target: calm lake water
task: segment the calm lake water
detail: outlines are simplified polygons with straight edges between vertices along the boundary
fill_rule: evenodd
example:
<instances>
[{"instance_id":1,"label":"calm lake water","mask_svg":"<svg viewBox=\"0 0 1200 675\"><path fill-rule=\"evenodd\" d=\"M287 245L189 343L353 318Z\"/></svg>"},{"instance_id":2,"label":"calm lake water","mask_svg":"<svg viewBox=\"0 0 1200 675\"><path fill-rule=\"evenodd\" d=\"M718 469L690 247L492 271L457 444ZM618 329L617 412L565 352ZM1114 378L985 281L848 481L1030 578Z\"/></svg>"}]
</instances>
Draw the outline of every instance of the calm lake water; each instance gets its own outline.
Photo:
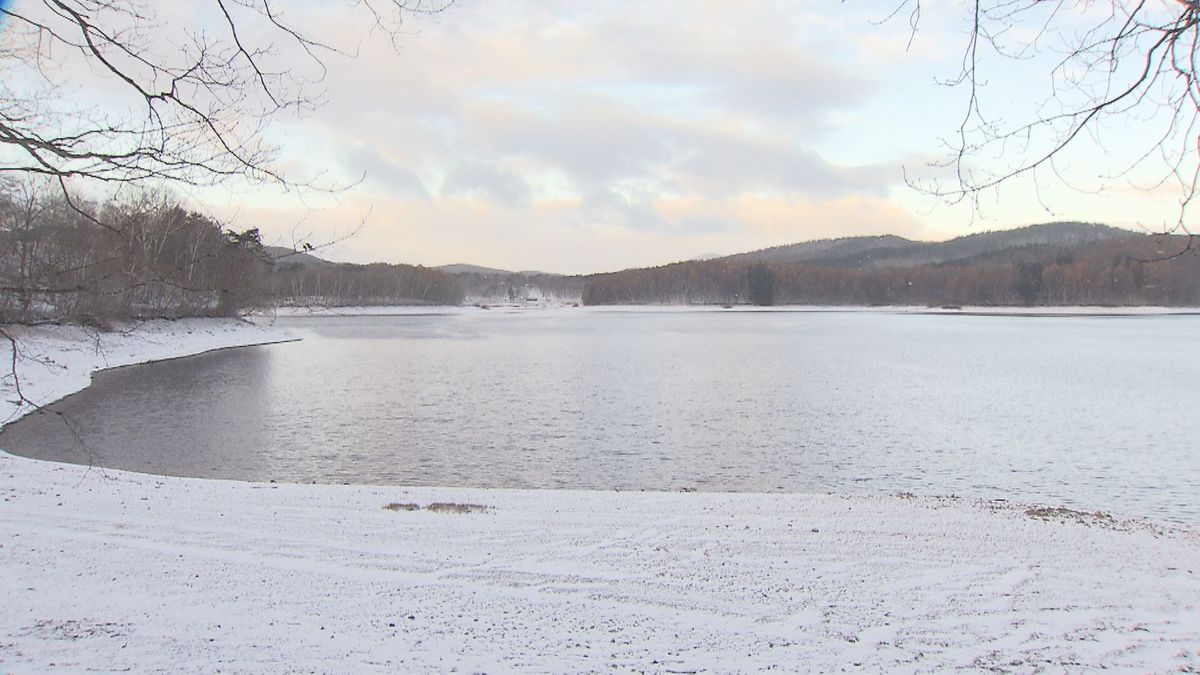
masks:
<instances>
[{"instance_id":1,"label":"calm lake water","mask_svg":"<svg viewBox=\"0 0 1200 675\"><path fill-rule=\"evenodd\" d=\"M1200 316L1038 318L1034 317L892 314L880 312L626 312L574 309L414 316L278 319L303 342L233 350L101 373L91 388L52 407L65 414L88 448L85 452L58 415L32 415L3 431L0 446L26 456L81 462L162 474L261 480L498 487L797 492L867 491L1011 498L1200 523Z\"/></svg>"}]
</instances>

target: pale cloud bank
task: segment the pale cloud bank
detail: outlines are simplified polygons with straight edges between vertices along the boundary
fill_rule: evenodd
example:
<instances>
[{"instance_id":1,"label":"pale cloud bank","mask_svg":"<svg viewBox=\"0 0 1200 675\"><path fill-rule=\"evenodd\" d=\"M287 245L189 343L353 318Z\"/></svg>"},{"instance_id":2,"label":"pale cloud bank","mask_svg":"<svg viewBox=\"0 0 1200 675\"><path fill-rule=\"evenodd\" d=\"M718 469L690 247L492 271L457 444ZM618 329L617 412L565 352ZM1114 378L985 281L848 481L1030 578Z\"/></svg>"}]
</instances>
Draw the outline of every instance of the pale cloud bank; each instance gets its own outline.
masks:
<instances>
[{"instance_id":1,"label":"pale cloud bank","mask_svg":"<svg viewBox=\"0 0 1200 675\"><path fill-rule=\"evenodd\" d=\"M511 268L583 272L659 263L712 251L730 253L807 239L888 232L917 238L968 232L973 221L963 208L936 207L905 185L903 167L919 166L955 123L954 99L934 82L956 55L937 31L955 26L953 13L927 22L927 29L909 50L904 25L877 26L869 20L886 15L885 7L804 7L782 2L717 3L651 2L611 7L552 1L512 0L486 3L463 0L434 20L415 18L398 52L380 40L364 39L356 60L332 60L325 106L306 119L287 121L272 130L290 166L357 185L329 200L233 196L241 220L285 240L300 221L314 239L347 230L369 214L365 229L330 252L336 258L436 264L461 261ZM1044 219L1046 195L1019 193L992 210L1005 226ZM314 6L312 19L348 41L358 28L325 6Z\"/></svg>"}]
</instances>

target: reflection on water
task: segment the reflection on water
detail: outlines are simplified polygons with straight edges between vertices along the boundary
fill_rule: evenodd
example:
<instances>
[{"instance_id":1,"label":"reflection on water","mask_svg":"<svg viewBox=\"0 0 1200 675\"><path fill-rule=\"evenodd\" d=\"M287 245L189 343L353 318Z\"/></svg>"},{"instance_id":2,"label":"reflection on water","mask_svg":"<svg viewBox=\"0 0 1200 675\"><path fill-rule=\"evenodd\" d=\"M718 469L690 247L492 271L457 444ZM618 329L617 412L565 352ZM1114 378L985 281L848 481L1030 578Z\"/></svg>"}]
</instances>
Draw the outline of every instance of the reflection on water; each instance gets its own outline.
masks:
<instances>
[{"instance_id":1,"label":"reflection on water","mask_svg":"<svg viewBox=\"0 0 1200 675\"><path fill-rule=\"evenodd\" d=\"M1191 413L1200 389L1200 317L1060 318L895 315L880 313L630 313L565 310L542 312L280 320L304 338L303 342L230 351L102 373L93 387L52 407L66 414L101 465L167 474L264 480L483 486L762 491L882 491L1016 498L1200 522L1200 419ZM0 436L0 446L30 456L85 462L85 455L58 416L42 415L16 422Z\"/></svg>"}]
</instances>

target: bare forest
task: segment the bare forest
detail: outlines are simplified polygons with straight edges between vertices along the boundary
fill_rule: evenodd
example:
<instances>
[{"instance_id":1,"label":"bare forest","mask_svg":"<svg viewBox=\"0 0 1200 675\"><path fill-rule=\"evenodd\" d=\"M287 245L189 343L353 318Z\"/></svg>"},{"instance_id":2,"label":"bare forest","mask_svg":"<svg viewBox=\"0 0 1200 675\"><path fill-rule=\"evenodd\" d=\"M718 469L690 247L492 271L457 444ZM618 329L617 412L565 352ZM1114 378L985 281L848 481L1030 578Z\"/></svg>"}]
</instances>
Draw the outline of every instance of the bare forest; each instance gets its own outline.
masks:
<instances>
[{"instance_id":1,"label":"bare forest","mask_svg":"<svg viewBox=\"0 0 1200 675\"><path fill-rule=\"evenodd\" d=\"M631 270L594 277L584 290L583 304L759 304L990 306L1156 305L1161 306L1192 306L1200 304L1200 258L1190 254L1190 237L1131 234L1077 245L1027 244L940 262L912 264L912 259L901 259L892 247L855 256L794 261L771 259L772 250L712 260L684 262L658 267Z\"/></svg>"},{"instance_id":2,"label":"bare forest","mask_svg":"<svg viewBox=\"0 0 1200 675\"><path fill-rule=\"evenodd\" d=\"M323 306L458 305L467 302L622 304L755 304L991 306L1148 305L1173 306L1200 305L1200 257L1191 254L1188 237L1139 234L1096 225L1061 223L999 233L982 233L940 243L915 242L895 237L865 237L818 241L713 259L584 276L508 273L454 273L415 265L335 263L287 248L264 246L258 228L236 231L183 207L166 193L146 192L94 204L38 183L12 183L0 187L0 320L7 322L66 321L96 323L122 319L232 316L279 305Z\"/></svg>"},{"instance_id":3,"label":"bare forest","mask_svg":"<svg viewBox=\"0 0 1200 675\"><path fill-rule=\"evenodd\" d=\"M186 209L166 193L148 192L97 203L65 195L57 188L34 182L5 184L0 189L0 322L65 321L91 323L140 318L176 318L188 316L234 316L279 304L352 305L423 304L459 304L464 293L452 277L437 270L407 265L358 265L329 263L306 255L306 259L319 264L303 264L292 250L264 246L258 228L235 230L224 227L211 217Z\"/></svg>"},{"instance_id":4,"label":"bare forest","mask_svg":"<svg viewBox=\"0 0 1200 675\"><path fill-rule=\"evenodd\" d=\"M36 183L9 183L0 187L0 322L74 321L87 323L142 317L233 316L269 301L269 261L264 254L258 229L236 231L223 228L207 216L186 210L164 194L148 192L95 204Z\"/></svg>"},{"instance_id":5,"label":"bare forest","mask_svg":"<svg viewBox=\"0 0 1200 675\"><path fill-rule=\"evenodd\" d=\"M286 305L350 306L424 305L459 305L465 297L462 288L454 277L438 270L415 265L376 263L361 265L344 263L338 264L322 261L318 264L308 264L292 261L289 255L274 261L271 286L279 303Z\"/></svg>"}]
</instances>

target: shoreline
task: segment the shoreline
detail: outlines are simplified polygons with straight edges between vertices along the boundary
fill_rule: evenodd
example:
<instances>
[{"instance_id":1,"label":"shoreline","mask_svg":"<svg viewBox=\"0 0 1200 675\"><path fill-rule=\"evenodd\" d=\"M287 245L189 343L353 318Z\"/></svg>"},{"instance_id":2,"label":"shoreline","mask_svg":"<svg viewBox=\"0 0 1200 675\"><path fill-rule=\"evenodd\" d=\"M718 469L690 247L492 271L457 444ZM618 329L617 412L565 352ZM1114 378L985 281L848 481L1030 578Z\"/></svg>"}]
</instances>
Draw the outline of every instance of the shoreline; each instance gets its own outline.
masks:
<instances>
[{"instance_id":1,"label":"shoreline","mask_svg":"<svg viewBox=\"0 0 1200 675\"><path fill-rule=\"evenodd\" d=\"M1118 668L1143 671L1200 667L1200 531L1190 526L966 499L861 495L608 492L278 484L168 477L25 459L0 451L0 595L0 669L24 671L103 669L211 671L352 670L654 670L862 669L879 670ZM60 327L27 342L28 395L47 397L90 381L93 370L287 339L277 327L191 320L102 338Z\"/></svg>"},{"instance_id":2,"label":"shoreline","mask_svg":"<svg viewBox=\"0 0 1200 675\"><path fill-rule=\"evenodd\" d=\"M37 409L85 389L96 372L152 362L178 359L218 350L292 342L300 339L279 328L234 318L187 318L183 319L165 319L119 324L115 330L99 331L81 326L50 324L33 326L13 325L5 327L18 343L16 366L22 395L33 403L19 401L11 366L6 368L0 378L0 428ZM12 346L6 341L0 344L0 362L8 366L13 363Z\"/></svg>"},{"instance_id":3,"label":"shoreline","mask_svg":"<svg viewBox=\"0 0 1200 675\"><path fill-rule=\"evenodd\" d=\"M986 306L938 307L897 305L891 306L817 305L775 305L769 306L737 305L726 308L718 304L692 305L578 305L567 303L491 304L487 302L458 305L331 306L327 307L283 307L254 315L264 319L287 318L371 316L415 316L472 314L485 312L503 314L548 312L587 313L703 313L707 312L738 313L873 313L915 315L1045 317L1053 318L1086 317L1107 318L1116 317L1191 316L1200 315L1200 307L1128 306Z\"/></svg>"}]
</instances>

